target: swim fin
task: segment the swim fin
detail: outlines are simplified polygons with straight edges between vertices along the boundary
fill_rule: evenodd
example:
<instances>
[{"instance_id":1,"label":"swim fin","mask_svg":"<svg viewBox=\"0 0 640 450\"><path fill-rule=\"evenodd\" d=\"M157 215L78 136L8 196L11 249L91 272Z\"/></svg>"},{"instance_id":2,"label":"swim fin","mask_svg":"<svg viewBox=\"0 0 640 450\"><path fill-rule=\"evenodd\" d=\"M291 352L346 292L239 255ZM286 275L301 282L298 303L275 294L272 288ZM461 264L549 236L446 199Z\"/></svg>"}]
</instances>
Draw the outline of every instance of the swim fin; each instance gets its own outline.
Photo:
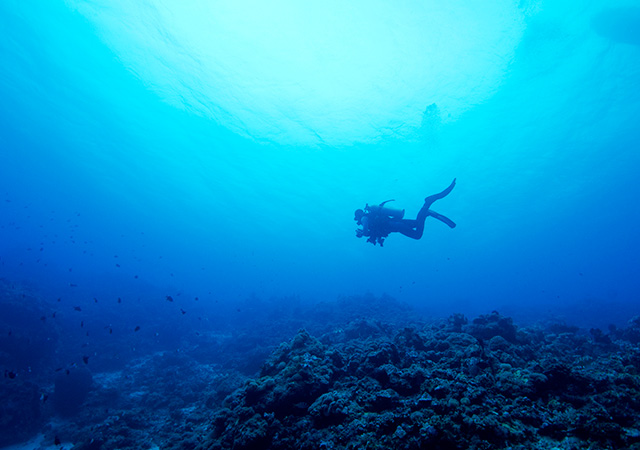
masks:
<instances>
[{"instance_id":1,"label":"swim fin","mask_svg":"<svg viewBox=\"0 0 640 450\"><path fill-rule=\"evenodd\" d=\"M450 219L432 210L428 210L428 214L436 219L441 221L447 225L451 228L455 228L456 224Z\"/></svg>"}]
</instances>

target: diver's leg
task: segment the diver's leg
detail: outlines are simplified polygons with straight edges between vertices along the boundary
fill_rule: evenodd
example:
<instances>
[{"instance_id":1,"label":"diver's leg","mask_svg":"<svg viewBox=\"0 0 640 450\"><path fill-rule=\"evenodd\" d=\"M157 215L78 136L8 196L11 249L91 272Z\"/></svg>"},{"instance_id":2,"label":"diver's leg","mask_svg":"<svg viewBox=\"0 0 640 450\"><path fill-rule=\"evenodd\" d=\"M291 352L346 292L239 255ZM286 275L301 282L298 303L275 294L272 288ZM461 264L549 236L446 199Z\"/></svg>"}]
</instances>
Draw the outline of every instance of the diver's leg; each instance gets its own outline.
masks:
<instances>
[{"instance_id":1,"label":"diver's leg","mask_svg":"<svg viewBox=\"0 0 640 450\"><path fill-rule=\"evenodd\" d=\"M424 221L422 221L414 228L408 228L401 230L399 230L400 233L408 237L418 240L422 237L424 229Z\"/></svg>"},{"instance_id":2,"label":"diver's leg","mask_svg":"<svg viewBox=\"0 0 640 450\"><path fill-rule=\"evenodd\" d=\"M398 232L408 237L415 239L419 239L422 237L424 226L424 220L417 220L404 219L392 221L388 225L388 232Z\"/></svg>"},{"instance_id":3,"label":"diver's leg","mask_svg":"<svg viewBox=\"0 0 640 450\"><path fill-rule=\"evenodd\" d=\"M423 235L425 220L429 216L430 212L429 207L432 202L436 199L434 199L429 203L425 202L425 203L418 213L415 220L408 220L406 219L401 222L406 222L411 224L411 229L398 230L403 234L414 239L420 239Z\"/></svg>"},{"instance_id":4,"label":"diver's leg","mask_svg":"<svg viewBox=\"0 0 640 450\"><path fill-rule=\"evenodd\" d=\"M423 235L426 217L432 216L446 224L451 228L455 228L456 224L450 219L436 212L432 211L427 208L420 209L417 220L410 220L406 219L398 221L395 221L390 225L389 232L399 232L408 237L419 240Z\"/></svg>"},{"instance_id":5,"label":"diver's leg","mask_svg":"<svg viewBox=\"0 0 640 450\"><path fill-rule=\"evenodd\" d=\"M428 210L428 215L433 217L436 219L441 221L447 225L451 228L455 228L456 224L450 219L445 216L438 213L432 210Z\"/></svg>"},{"instance_id":6,"label":"diver's leg","mask_svg":"<svg viewBox=\"0 0 640 450\"><path fill-rule=\"evenodd\" d=\"M420 210L416 218L416 223L414 227L416 229L410 232L411 236L408 235L410 234L402 233L415 239L421 239L424 229L424 225L426 218L432 213L429 209L433 202L446 196L450 193L455 186L456 180L455 178L450 185L443 191L425 198L425 202L423 206ZM453 228L455 224L444 216L440 216L445 220L436 217L443 221Z\"/></svg>"},{"instance_id":7,"label":"diver's leg","mask_svg":"<svg viewBox=\"0 0 640 450\"><path fill-rule=\"evenodd\" d=\"M443 198L449 194L455 186L456 182L456 181L455 177L452 182L449 187L448 187L440 193L434 194L425 198L425 204L423 208L424 210L424 208L428 209L431 205L434 202L439 199Z\"/></svg>"},{"instance_id":8,"label":"diver's leg","mask_svg":"<svg viewBox=\"0 0 640 450\"><path fill-rule=\"evenodd\" d=\"M405 226L399 230L400 233L408 237L418 240L422 237L423 233L426 216L423 218L417 217L419 218L415 220L403 220Z\"/></svg>"}]
</instances>

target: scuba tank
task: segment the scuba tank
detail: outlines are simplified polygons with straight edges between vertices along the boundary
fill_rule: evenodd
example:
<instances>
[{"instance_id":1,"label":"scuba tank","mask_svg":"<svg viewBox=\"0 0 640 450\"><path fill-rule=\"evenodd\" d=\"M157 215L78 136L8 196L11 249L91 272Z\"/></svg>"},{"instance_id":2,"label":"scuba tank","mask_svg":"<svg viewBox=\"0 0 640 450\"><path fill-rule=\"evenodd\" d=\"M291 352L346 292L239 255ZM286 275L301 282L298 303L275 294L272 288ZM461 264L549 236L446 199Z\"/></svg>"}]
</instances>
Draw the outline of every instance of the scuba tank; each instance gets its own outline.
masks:
<instances>
[{"instance_id":1,"label":"scuba tank","mask_svg":"<svg viewBox=\"0 0 640 450\"><path fill-rule=\"evenodd\" d=\"M367 204L364 210L373 215L377 215L386 216L395 219L402 219L406 210L400 209L391 208L384 205L389 202L396 200L392 199L384 202L376 206L377 205L370 206Z\"/></svg>"}]
</instances>

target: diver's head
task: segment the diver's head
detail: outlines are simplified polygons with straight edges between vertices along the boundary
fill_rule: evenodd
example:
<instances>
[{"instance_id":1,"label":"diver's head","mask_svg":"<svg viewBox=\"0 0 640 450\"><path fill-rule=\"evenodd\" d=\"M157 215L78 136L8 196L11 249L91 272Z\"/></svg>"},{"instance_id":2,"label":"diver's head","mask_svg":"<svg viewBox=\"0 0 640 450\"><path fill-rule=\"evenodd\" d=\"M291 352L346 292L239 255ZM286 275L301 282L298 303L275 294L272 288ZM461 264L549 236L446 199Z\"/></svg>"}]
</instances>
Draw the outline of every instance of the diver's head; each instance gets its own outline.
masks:
<instances>
[{"instance_id":1,"label":"diver's head","mask_svg":"<svg viewBox=\"0 0 640 450\"><path fill-rule=\"evenodd\" d=\"M356 209L355 211L354 220L358 222L359 223L361 219L364 215L365 214L363 210L361 209Z\"/></svg>"}]
</instances>

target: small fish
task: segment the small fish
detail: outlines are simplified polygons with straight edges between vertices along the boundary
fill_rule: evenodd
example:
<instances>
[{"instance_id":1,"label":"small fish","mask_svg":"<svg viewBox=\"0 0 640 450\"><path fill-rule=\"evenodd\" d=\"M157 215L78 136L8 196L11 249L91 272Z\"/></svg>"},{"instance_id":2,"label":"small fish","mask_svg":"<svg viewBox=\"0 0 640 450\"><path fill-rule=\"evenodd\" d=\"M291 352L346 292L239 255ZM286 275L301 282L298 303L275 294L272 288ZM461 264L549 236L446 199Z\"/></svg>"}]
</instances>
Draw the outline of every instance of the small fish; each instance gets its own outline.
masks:
<instances>
[{"instance_id":1,"label":"small fish","mask_svg":"<svg viewBox=\"0 0 640 450\"><path fill-rule=\"evenodd\" d=\"M84 323L82 320L80 325L82 329L84 325Z\"/></svg>"},{"instance_id":2,"label":"small fish","mask_svg":"<svg viewBox=\"0 0 640 450\"><path fill-rule=\"evenodd\" d=\"M94 297L94 299L93 297L94 303L98 303L98 299Z\"/></svg>"},{"instance_id":3,"label":"small fish","mask_svg":"<svg viewBox=\"0 0 640 450\"><path fill-rule=\"evenodd\" d=\"M74 306L74 310L77 311L81 312L82 310L80 306Z\"/></svg>"},{"instance_id":4,"label":"small fish","mask_svg":"<svg viewBox=\"0 0 640 450\"><path fill-rule=\"evenodd\" d=\"M69 286L72 287L77 287L77 284L71 283L69 283Z\"/></svg>"},{"instance_id":5,"label":"small fish","mask_svg":"<svg viewBox=\"0 0 640 450\"><path fill-rule=\"evenodd\" d=\"M173 302L173 298L170 296L166 296L166 300L170 302Z\"/></svg>"},{"instance_id":6,"label":"small fish","mask_svg":"<svg viewBox=\"0 0 640 450\"><path fill-rule=\"evenodd\" d=\"M44 393L42 393L40 399L43 403L47 403L46 402L48 398L48 395Z\"/></svg>"},{"instance_id":7,"label":"small fish","mask_svg":"<svg viewBox=\"0 0 640 450\"><path fill-rule=\"evenodd\" d=\"M89 356L83 356L82 359L85 364L88 364L89 360Z\"/></svg>"},{"instance_id":8,"label":"small fish","mask_svg":"<svg viewBox=\"0 0 640 450\"><path fill-rule=\"evenodd\" d=\"M46 321L46 317L45 316L41 316L40 319L43 323L44 322Z\"/></svg>"},{"instance_id":9,"label":"small fish","mask_svg":"<svg viewBox=\"0 0 640 450\"><path fill-rule=\"evenodd\" d=\"M56 317L56 313L58 312L53 312L52 314L52 318L55 318Z\"/></svg>"},{"instance_id":10,"label":"small fish","mask_svg":"<svg viewBox=\"0 0 640 450\"><path fill-rule=\"evenodd\" d=\"M54 445L61 445L61 440L57 437L59 436L55 436L54 439Z\"/></svg>"},{"instance_id":11,"label":"small fish","mask_svg":"<svg viewBox=\"0 0 640 450\"><path fill-rule=\"evenodd\" d=\"M117 302L120 304L122 301L123 300L119 297L118 296Z\"/></svg>"},{"instance_id":12,"label":"small fish","mask_svg":"<svg viewBox=\"0 0 640 450\"><path fill-rule=\"evenodd\" d=\"M138 279L139 278L138 275L134 275L134 279Z\"/></svg>"},{"instance_id":13,"label":"small fish","mask_svg":"<svg viewBox=\"0 0 640 450\"><path fill-rule=\"evenodd\" d=\"M180 310L183 315L187 313L185 310L181 309Z\"/></svg>"},{"instance_id":14,"label":"small fish","mask_svg":"<svg viewBox=\"0 0 640 450\"><path fill-rule=\"evenodd\" d=\"M116 262L115 266L119 268L121 267L119 263L118 265Z\"/></svg>"},{"instance_id":15,"label":"small fish","mask_svg":"<svg viewBox=\"0 0 640 450\"><path fill-rule=\"evenodd\" d=\"M6 377L4 378L15 379L17 375L15 372L7 370L5 370L4 376Z\"/></svg>"},{"instance_id":16,"label":"small fish","mask_svg":"<svg viewBox=\"0 0 640 450\"><path fill-rule=\"evenodd\" d=\"M195 301L198 301L200 299L197 297L195 297Z\"/></svg>"},{"instance_id":17,"label":"small fish","mask_svg":"<svg viewBox=\"0 0 640 450\"><path fill-rule=\"evenodd\" d=\"M58 368L57 369L56 367L55 372L59 372L63 370L63 368L61 367Z\"/></svg>"},{"instance_id":18,"label":"small fish","mask_svg":"<svg viewBox=\"0 0 640 450\"><path fill-rule=\"evenodd\" d=\"M57 298L57 302L61 302L61 298Z\"/></svg>"},{"instance_id":19,"label":"small fish","mask_svg":"<svg viewBox=\"0 0 640 450\"><path fill-rule=\"evenodd\" d=\"M111 328L109 328L109 334L113 334L113 329Z\"/></svg>"},{"instance_id":20,"label":"small fish","mask_svg":"<svg viewBox=\"0 0 640 450\"><path fill-rule=\"evenodd\" d=\"M136 326L134 330L134 332L136 332L140 330L141 328L140 326Z\"/></svg>"}]
</instances>

